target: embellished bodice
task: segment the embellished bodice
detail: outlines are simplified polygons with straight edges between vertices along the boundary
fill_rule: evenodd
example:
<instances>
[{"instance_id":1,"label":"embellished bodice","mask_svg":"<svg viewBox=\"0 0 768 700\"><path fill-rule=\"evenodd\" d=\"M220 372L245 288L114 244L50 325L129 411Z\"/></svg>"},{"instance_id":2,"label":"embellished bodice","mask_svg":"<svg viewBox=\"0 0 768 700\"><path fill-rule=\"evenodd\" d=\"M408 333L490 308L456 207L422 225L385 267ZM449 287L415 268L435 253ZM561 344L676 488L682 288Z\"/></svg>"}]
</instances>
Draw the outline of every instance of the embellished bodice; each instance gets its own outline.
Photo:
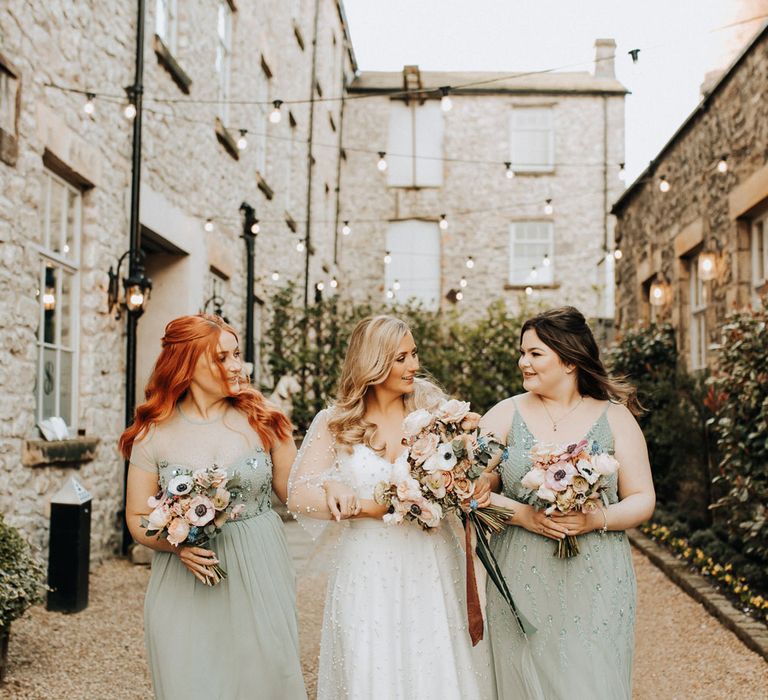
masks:
<instances>
[{"instance_id":1,"label":"embellished bodice","mask_svg":"<svg viewBox=\"0 0 768 700\"><path fill-rule=\"evenodd\" d=\"M504 457L499 466L504 495L514 500L520 500L522 487L521 480L531 467L530 451L537 442L518 410L516 410L508 434ZM607 416L607 411L603 411L601 415L593 424L584 437L588 442L597 441L600 451L614 454L614 439ZM610 503L618 502L617 475L613 474L608 479L608 487L606 493Z\"/></svg>"},{"instance_id":2,"label":"embellished bodice","mask_svg":"<svg viewBox=\"0 0 768 700\"><path fill-rule=\"evenodd\" d=\"M350 453L340 455L339 463L340 474L343 480L354 488L359 498L372 499L375 487L380 481L389 481L397 468L409 469L405 451L392 463L363 444L356 444Z\"/></svg>"},{"instance_id":3,"label":"embellished bodice","mask_svg":"<svg viewBox=\"0 0 768 700\"><path fill-rule=\"evenodd\" d=\"M240 501L246 508L237 520L243 520L271 510L272 472L272 463L270 455L261 447L257 446L225 468L229 478L239 475L242 495ZM165 489L172 478L181 474L191 474L194 470L190 467L163 459L158 464L159 479L161 486Z\"/></svg>"}]
</instances>

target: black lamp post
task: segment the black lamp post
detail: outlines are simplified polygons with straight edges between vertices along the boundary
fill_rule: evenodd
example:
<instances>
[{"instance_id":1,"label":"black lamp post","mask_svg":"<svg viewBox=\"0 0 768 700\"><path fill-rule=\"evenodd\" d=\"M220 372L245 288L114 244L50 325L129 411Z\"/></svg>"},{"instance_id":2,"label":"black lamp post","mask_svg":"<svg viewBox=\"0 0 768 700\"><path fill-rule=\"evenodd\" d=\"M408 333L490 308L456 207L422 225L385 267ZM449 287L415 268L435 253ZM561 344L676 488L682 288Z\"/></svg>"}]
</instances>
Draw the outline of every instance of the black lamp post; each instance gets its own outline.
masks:
<instances>
[{"instance_id":1,"label":"black lamp post","mask_svg":"<svg viewBox=\"0 0 768 700\"><path fill-rule=\"evenodd\" d=\"M245 317L245 361L253 366L255 361L254 324L254 296L253 289L255 277L254 266L254 256L256 236L259 230L254 208L244 201L239 208L244 215L243 222L243 232L242 237L245 241L246 247L246 258L247 268L246 272Z\"/></svg>"}]
</instances>

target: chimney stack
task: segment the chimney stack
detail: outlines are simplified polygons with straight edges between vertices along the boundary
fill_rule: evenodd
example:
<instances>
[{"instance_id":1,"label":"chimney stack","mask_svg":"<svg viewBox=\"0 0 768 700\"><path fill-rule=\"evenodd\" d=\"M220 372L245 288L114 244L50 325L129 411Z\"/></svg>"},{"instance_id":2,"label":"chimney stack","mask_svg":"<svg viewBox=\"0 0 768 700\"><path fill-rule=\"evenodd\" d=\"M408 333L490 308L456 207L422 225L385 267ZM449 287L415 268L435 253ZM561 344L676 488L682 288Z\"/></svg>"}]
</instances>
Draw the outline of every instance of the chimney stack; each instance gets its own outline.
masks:
<instances>
[{"instance_id":1,"label":"chimney stack","mask_svg":"<svg viewBox=\"0 0 768 700\"><path fill-rule=\"evenodd\" d=\"M616 43L614 39L595 39L595 56L594 77L615 79L615 55Z\"/></svg>"}]
</instances>

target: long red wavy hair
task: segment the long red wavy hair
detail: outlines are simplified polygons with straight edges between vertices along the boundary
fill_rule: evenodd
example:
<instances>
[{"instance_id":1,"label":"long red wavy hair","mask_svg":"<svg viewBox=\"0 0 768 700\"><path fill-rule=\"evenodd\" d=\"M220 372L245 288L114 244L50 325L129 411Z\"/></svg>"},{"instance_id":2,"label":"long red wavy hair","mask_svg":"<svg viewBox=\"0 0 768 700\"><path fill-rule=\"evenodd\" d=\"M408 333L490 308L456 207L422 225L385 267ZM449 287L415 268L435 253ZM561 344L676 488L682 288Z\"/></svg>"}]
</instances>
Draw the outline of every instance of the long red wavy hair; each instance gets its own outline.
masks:
<instances>
[{"instance_id":1,"label":"long red wavy hair","mask_svg":"<svg viewBox=\"0 0 768 700\"><path fill-rule=\"evenodd\" d=\"M221 332L230 332L238 339L236 331L217 316L199 314L176 318L167 325L161 343L162 349L145 389L145 402L137 407L133 423L124 431L119 440L119 448L124 458L129 459L134 441L143 437L152 426L169 418L173 413L177 404L185 395L190 385L199 358L205 354L221 373L222 381L227 386L225 368L218 360L217 349ZM226 398L234 408L247 416L249 423L258 434L266 450L290 437L292 433L292 426L288 418L252 387L248 387Z\"/></svg>"}]
</instances>

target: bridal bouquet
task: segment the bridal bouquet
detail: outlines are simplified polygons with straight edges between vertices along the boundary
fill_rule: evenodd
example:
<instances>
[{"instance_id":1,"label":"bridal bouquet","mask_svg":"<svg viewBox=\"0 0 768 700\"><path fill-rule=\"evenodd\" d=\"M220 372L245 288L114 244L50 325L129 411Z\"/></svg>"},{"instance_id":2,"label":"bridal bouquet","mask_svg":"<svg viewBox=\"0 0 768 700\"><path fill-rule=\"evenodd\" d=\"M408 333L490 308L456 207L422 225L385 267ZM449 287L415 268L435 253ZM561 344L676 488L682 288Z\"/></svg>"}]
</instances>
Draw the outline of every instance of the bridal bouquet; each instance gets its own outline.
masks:
<instances>
[{"instance_id":1,"label":"bridal bouquet","mask_svg":"<svg viewBox=\"0 0 768 700\"><path fill-rule=\"evenodd\" d=\"M483 622L474 570L474 551L502 596L506 600L523 632L531 632L535 629L518 611L488 541L490 535L500 533L514 514L510 509L493 506L479 508L474 498L475 483L482 473L493 466L504 446L491 436L479 434L480 415L470 411L470 403L453 399L442 402L434 412L422 409L412 412L405 419L403 444L408 447L407 467L394 466L391 481L378 483L374 492L374 501L389 508L383 519L387 524L396 524L413 521L426 530L438 527L448 513L454 512L463 520L465 534L468 628L474 646L483 638Z\"/></svg>"},{"instance_id":2,"label":"bridal bouquet","mask_svg":"<svg viewBox=\"0 0 768 700\"><path fill-rule=\"evenodd\" d=\"M462 512L468 508L475 514L488 532L497 533L504 529L506 520L514 514L508 509L493 507L479 508L472 498L477 480L503 446L490 436L481 436L479 428L480 415L469 411L470 404L453 399L442 402L435 412L420 409L409 414L404 421L404 443L408 448L408 468L398 473L394 470L392 482L379 482L374 493L375 502L389 507L384 519L389 525L411 520L427 530L438 526L448 512Z\"/></svg>"},{"instance_id":3,"label":"bridal bouquet","mask_svg":"<svg viewBox=\"0 0 768 700\"><path fill-rule=\"evenodd\" d=\"M201 547L209 543L220 531L226 521L237 519L246 508L240 500L243 492L238 474L228 479L227 472L215 466L196 470L182 470L169 481L167 487L148 499L148 505L153 509L146 517L141 519L141 527L145 528L147 536L156 536L169 542L176 547L182 544ZM219 583L228 574L218 565L211 565L212 585Z\"/></svg>"},{"instance_id":4,"label":"bridal bouquet","mask_svg":"<svg viewBox=\"0 0 768 700\"><path fill-rule=\"evenodd\" d=\"M532 468L522 477L523 498L534 507L545 510L547 516L557 511L564 514L577 511L589 512L598 508L600 503L608 505L607 489L609 477L617 472L619 464L613 456L602 451L598 442L583 440L566 446L536 445L531 452ZM558 542L555 555L561 558L573 557L580 552L576 536L568 536Z\"/></svg>"}]
</instances>

